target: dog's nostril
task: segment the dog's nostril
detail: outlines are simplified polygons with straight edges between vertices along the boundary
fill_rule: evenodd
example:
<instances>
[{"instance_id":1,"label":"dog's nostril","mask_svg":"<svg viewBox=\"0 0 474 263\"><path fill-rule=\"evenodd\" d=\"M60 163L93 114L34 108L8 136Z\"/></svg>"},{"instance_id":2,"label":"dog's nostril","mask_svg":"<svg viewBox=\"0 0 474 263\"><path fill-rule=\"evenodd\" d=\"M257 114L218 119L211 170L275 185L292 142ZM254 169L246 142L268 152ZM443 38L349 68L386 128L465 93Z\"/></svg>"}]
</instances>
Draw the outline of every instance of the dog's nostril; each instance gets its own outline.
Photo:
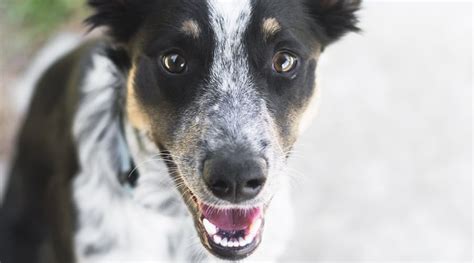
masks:
<instances>
[{"instance_id":1,"label":"dog's nostril","mask_svg":"<svg viewBox=\"0 0 474 263\"><path fill-rule=\"evenodd\" d=\"M254 190L258 189L259 188L264 184L265 180L263 179L255 179L247 181L245 187L250 188Z\"/></svg>"},{"instance_id":2,"label":"dog's nostril","mask_svg":"<svg viewBox=\"0 0 474 263\"><path fill-rule=\"evenodd\" d=\"M229 186L226 182L222 180L219 180L215 182L211 185L212 190L219 192L224 193L228 192L230 187Z\"/></svg>"}]
</instances>

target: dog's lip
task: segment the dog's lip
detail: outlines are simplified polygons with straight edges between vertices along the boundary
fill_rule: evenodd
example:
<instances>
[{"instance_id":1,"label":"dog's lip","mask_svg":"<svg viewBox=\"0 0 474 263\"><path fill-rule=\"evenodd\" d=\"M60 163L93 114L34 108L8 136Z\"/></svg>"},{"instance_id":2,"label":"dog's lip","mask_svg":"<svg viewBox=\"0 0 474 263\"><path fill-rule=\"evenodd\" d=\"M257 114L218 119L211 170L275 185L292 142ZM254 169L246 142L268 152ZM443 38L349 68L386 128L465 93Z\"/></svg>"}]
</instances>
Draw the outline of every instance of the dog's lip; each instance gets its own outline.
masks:
<instances>
[{"instance_id":1,"label":"dog's lip","mask_svg":"<svg viewBox=\"0 0 474 263\"><path fill-rule=\"evenodd\" d=\"M263 231L264 220L263 213L263 206L259 206L244 209L238 208L219 208L203 204L199 204L200 216L199 225L202 230L200 234L205 238L208 249L211 253L220 258L227 260L239 260L248 256L254 252L261 242L261 235Z\"/></svg>"}]
</instances>

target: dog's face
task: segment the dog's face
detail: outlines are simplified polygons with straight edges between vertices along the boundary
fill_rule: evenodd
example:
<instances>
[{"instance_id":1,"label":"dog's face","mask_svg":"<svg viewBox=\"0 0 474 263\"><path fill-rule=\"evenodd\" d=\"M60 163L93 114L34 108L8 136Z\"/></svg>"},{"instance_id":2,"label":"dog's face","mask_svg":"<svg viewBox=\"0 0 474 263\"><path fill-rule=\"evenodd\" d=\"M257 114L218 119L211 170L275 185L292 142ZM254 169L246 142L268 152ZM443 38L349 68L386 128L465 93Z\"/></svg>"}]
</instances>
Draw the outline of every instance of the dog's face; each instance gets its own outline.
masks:
<instances>
[{"instance_id":1,"label":"dog's face","mask_svg":"<svg viewBox=\"0 0 474 263\"><path fill-rule=\"evenodd\" d=\"M354 12L359 8L359 1L323 0L319 1L253 0L91 0L90 3L98 12L88 20L95 26L106 25L117 43L125 46L132 64L128 72L126 110L128 119L135 128L147 134L156 147L164 152L177 185L193 216L198 234L204 246L212 253L224 259L238 259L248 256L259 246L263 229L265 212L273 196L278 190L280 178L284 176L285 162L297 137L301 120L312 99L316 96L315 73L319 56L323 48L349 31L357 30Z\"/></svg>"}]
</instances>

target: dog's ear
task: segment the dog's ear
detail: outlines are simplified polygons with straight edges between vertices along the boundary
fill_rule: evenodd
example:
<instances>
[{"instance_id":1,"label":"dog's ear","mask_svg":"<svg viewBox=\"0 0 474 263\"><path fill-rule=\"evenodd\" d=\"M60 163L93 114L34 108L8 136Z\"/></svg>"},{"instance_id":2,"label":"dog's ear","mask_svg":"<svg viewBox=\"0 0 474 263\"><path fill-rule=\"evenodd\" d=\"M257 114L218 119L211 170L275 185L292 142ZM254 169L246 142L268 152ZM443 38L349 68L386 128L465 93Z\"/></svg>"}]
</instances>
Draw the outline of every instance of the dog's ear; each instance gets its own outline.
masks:
<instances>
[{"instance_id":1,"label":"dog's ear","mask_svg":"<svg viewBox=\"0 0 474 263\"><path fill-rule=\"evenodd\" d=\"M134 35L146 16L148 4L149 4L150 0L88 0L88 5L93 8L94 12L91 16L86 19L85 23L90 26L91 30L97 27L104 26L108 27L108 34L120 43L125 43Z\"/></svg>"},{"instance_id":2,"label":"dog's ear","mask_svg":"<svg viewBox=\"0 0 474 263\"><path fill-rule=\"evenodd\" d=\"M360 8L361 0L304 0L306 6L313 22L313 28L321 37L325 46L337 40L347 33L350 32L357 32L361 30L357 26L358 20L356 13Z\"/></svg>"}]
</instances>

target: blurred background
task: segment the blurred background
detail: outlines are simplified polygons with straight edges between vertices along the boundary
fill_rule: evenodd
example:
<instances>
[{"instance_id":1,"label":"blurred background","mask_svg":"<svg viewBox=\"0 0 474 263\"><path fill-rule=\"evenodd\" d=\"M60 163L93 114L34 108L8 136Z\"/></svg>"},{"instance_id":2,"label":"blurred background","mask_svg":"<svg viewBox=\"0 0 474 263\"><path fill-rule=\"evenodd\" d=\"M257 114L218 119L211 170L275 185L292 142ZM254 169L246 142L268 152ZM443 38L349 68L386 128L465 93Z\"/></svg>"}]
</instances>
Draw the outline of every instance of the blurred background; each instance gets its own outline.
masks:
<instances>
[{"instance_id":1,"label":"blurred background","mask_svg":"<svg viewBox=\"0 0 474 263\"><path fill-rule=\"evenodd\" d=\"M473 3L468 1L378 2L367 1L360 13L363 34L350 36L326 50L320 61L322 97L319 115L299 141L291 162L294 193L294 213L298 222L293 241L282 261L340 262L379 261L472 262L472 65ZM7 179L6 175L7 163L13 152L14 136L28 103L32 85L46 65L75 46L86 37L81 21L88 13L81 0L0 0L0 199Z\"/></svg>"}]
</instances>

